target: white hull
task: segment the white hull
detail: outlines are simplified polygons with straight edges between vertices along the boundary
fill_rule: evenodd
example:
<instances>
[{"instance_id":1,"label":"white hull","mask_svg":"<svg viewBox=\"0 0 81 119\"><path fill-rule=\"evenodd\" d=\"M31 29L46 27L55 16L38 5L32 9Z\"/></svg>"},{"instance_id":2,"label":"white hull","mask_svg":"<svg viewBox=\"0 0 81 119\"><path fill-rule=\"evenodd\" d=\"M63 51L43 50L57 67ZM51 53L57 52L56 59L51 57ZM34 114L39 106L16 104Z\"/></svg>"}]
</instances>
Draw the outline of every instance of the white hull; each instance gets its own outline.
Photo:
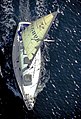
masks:
<instances>
[{"instance_id":1,"label":"white hull","mask_svg":"<svg viewBox=\"0 0 81 119\"><path fill-rule=\"evenodd\" d=\"M17 32L20 30L20 26L23 24L31 24L28 22L20 22L15 36L13 47L12 60L13 58L13 65L14 71L16 78L18 84L24 100L26 105L28 109L32 109L34 105L35 101L35 94L39 80L40 71L41 65L41 54L40 47L38 50L35 57L34 58L29 68L27 68L28 64L28 63L25 62L24 64L24 59L28 58L27 57L27 56L24 49L23 48L22 41L19 40L19 36ZM26 76L26 74L29 78L30 76L30 79L27 79ZM25 80L24 78L25 76Z\"/></svg>"},{"instance_id":2,"label":"white hull","mask_svg":"<svg viewBox=\"0 0 81 119\"><path fill-rule=\"evenodd\" d=\"M32 109L34 105L35 99L36 90L39 82L39 78L41 65L41 53L40 48L39 48L42 41L44 41L44 39L50 28L57 15L57 12L55 12L47 15L34 21L30 24L29 22L20 22L15 36L13 48L13 66L16 78L21 92L26 105L29 108L27 109ZM29 26L29 27L26 26L30 25ZM21 34L22 31L22 36ZM22 41L23 38L23 43ZM24 44L24 48L23 46ZM27 52L27 56L26 54ZM32 63L31 61L32 59Z\"/></svg>"}]
</instances>

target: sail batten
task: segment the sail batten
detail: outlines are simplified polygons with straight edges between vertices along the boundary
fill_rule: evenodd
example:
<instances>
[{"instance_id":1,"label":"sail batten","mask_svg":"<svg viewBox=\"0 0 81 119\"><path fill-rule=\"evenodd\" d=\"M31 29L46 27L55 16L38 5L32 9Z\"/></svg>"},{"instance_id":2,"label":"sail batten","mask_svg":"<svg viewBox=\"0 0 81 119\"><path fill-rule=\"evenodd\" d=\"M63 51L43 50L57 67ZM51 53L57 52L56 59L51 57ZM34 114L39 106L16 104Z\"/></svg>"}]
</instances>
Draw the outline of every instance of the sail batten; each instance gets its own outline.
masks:
<instances>
[{"instance_id":1,"label":"sail batten","mask_svg":"<svg viewBox=\"0 0 81 119\"><path fill-rule=\"evenodd\" d=\"M44 40L45 36L47 33L49 29L50 28L53 21L56 17L57 13L55 11L55 15L54 12L52 15L52 13L46 16L36 20L37 21L33 21L22 33L22 38L25 50L29 60L31 61L34 57L39 47L41 42Z\"/></svg>"}]
</instances>

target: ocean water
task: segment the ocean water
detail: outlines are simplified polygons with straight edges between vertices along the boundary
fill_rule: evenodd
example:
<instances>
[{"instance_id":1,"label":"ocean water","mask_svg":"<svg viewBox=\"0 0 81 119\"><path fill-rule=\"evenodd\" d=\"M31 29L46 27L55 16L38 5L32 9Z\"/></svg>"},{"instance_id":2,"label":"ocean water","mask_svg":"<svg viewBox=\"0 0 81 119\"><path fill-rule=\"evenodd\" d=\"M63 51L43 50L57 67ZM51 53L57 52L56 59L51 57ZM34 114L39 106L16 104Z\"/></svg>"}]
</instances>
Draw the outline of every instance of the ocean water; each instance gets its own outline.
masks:
<instances>
[{"instance_id":1,"label":"ocean water","mask_svg":"<svg viewBox=\"0 0 81 119\"><path fill-rule=\"evenodd\" d=\"M0 0L0 119L81 119L81 4L80 0ZM52 26L47 36L48 39L51 39L55 41L52 43L43 43L42 47L43 47L42 53L43 59L43 72L41 78L45 82L46 82L44 86L43 91L40 92L37 97L34 109L32 111L28 111L24 104L23 100L16 82L16 80L13 69L12 62L12 48L14 37L16 30L19 21L31 21L36 19L51 12L55 11L59 6L59 11L60 11L55 22Z\"/></svg>"}]
</instances>

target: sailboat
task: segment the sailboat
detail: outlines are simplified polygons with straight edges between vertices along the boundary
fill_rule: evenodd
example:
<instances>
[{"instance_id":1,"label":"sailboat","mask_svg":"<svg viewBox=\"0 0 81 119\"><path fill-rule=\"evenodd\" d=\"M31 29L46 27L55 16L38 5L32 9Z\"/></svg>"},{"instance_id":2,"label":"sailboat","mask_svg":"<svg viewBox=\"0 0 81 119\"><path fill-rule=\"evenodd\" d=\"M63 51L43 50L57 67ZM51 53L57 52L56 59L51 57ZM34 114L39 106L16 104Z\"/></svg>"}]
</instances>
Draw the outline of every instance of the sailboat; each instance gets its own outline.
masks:
<instances>
[{"instance_id":1,"label":"sailboat","mask_svg":"<svg viewBox=\"0 0 81 119\"><path fill-rule=\"evenodd\" d=\"M13 47L12 55L13 67L16 79L21 93L26 106L28 109L29 110L33 109L36 99L36 93L39 82L39 78L41 70L41 49L40 47L42 42L44 41L45 37L49 30L51 26L53 21L55 21L56 15L57 17L57 12L53 12L55 13L51 13L30 23L31 22L20 22L18 25L14 40Z\"/></svg>"}]
</instances>

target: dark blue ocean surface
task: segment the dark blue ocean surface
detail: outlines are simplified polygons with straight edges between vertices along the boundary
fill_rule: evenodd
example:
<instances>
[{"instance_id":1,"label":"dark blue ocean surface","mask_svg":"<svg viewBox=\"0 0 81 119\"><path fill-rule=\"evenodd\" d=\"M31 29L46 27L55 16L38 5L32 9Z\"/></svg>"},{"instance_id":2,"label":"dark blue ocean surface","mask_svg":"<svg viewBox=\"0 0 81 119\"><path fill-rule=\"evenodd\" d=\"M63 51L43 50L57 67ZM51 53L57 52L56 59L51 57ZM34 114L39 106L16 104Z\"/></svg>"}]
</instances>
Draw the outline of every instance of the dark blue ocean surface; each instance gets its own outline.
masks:
<instances>
[{"instance_id":1,"label":"dark blue ocean surface","mask_svg":"<svg viewBox=\"0 0 81 119\"><path fill-rule=\"evenodd\" d=\"M81 4L80 0L0 0L0 119L81 119ZM52 26L47 36L48 39L51 39L55 41L51 43L44 43L42 47L43 47L42 55L44 60L44 64L43 71L41 78L46 82L44 89L38 94L34 109L32 111L28 111L23 102L22 97L19 91L13 69L12 62L12 47L15 34L17 26L20 21L30 21L34 20L51 12L55 11L59 6L60 11L55 22Z\"/></svg>"}]
</instances>

